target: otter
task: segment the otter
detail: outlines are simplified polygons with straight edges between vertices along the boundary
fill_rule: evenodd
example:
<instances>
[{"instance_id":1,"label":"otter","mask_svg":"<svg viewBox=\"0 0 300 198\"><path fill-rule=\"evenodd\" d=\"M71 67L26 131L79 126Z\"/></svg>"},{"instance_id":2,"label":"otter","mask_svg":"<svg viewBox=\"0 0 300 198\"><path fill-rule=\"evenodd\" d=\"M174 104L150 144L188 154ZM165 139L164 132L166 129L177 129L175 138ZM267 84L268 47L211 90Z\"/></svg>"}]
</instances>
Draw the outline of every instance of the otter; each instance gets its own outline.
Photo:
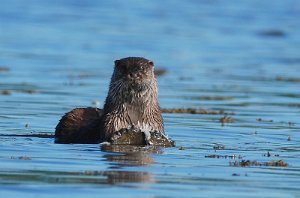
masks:
<instances>
[{"instance_id":1,"label":"otter","mask_svg":"<svg viewBox=\"0 0 300 198\"><path fill-rule=\"evenodd\" d=\"M157 81L154 72L154 62L141 57L128 57L118 60L116 60L108 92L103 109L93 108L76 108L64 115L56 127L55 138L55 143L98 143L106 141L113 142L124 134L129 131L137 131L146 132L144 136L151 132L155 132L155 137L164 138L168 140L164 134L164 123L158 99L158 90ZM134 133L136 137L142 133ZM147 139L153 139L153 137L144 137ZM132 133L128 137L132 138ZM132 139L128 142L134 142Z\"/></svg>"}]
</instances>

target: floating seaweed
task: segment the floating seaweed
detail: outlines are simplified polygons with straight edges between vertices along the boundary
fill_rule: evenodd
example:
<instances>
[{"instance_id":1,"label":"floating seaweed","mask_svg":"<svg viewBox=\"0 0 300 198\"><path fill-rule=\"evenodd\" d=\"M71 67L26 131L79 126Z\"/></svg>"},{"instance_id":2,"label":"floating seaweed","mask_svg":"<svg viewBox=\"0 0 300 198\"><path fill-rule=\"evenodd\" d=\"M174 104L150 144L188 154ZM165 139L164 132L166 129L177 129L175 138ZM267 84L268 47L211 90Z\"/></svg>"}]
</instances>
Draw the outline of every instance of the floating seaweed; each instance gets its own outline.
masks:
<instances>
[{"instance_id":1,"label":"floating seaweed","mask_svg":"<svg viewBox=\"0 0 300 198\"><path fill-rule=\"evenodd\" d=\"M27 156L23 156L17 157L11 156L11 159L26 160L31 160L31 158Z\"/></svg>"},{"instance_id":2,"label":"floating seaweed","mask_svg":"<svg viewBox=\"0 0 300 198\"><path fill-rule=\"evenodd\" d=\"M3 72L7 72L11 70L9 68L4 66L0 66L0 73Z\"/></svg>"},{"instance_id":3,"label":"floating seaweed","mask_svg":"<svg viewBox=\"0 0 300 198\"><path fill-rule=\"evenodd\" d=\"M225 115L221 118L220 118L219 122L223 124L222 125L223 127L224 123L231 123L235 121L235 119L229 116Z\"/></svg>"},{"instance_id":4,"label":"floating seaweed","mask_svg":"<svg viewBox=\"0 0 300 198\"><path fill-rule=\"evenodd\" d=\"M278 81L293 82L300 82L300 78L294 77L289 77L277 76L275 80Z\"/></svg>"},{"instance_id":5,"label":"floating seaweed","mask_svg":"<svg viewBox=\"0 0 300 198\"><path fill-rule=\"evenodd\" d=\"M229 165L231 166L238 167L242 167L259 166L268 166L283 167L287 167L288 165L287 163L282 160L274 160L267 162L257 162L255 159L254 161L248 160L241 160L243 161L238 161L230 162Z\"/></svg>"},{"instance_id":6,"label":"floating seaweed","mask_svg":"<svg viewBox=\"0 0 300 198\"><path fill-rule=\"evenodd\" d=\"M224 100L231 100L234 98L231 96L197 96L193 97L190 97L191 99L196 100L213 100L217 101L221 100L219 101Z\"/></svg>"},{"instance_id":7,"label":"floating seaweed","mask_svg":"<svg viewBox=\"0 0 300 198\"><path fill-rule=\"evenodd\" d=\"M218 145L214 145L213 148L215 150L224 150L225 148L225 146L223 145L216 144Z\"/></svg>"},{"instance_id":8,"label":"floating seaweed","mask_svg":"<svg viewBox=\"0 0 300 198\"><path fill-rule=\"evenodd\" d=\"M167 70L163 68L158 68L154 70L154 74L157 76L162 76L166 74L167 72Z\"/></svg>"},{"instance_id":9,"label":"floating seaweed","mask_svg":"<svg viewBox=\"0 0 300 198\"><path fill-rule=\"evenodd\" d=\"M190 108L163 108L162 111L164 113L168 113L189 114L200 114L217 115L235 115L235 113L227 113L222 110L216 111L208 110L204 109Z\"/></svg>"},{"instance_id":10,"label":"floating seaweed","mask_svg":"<svg viewBox=\"0 0 300 198\"><path fill-rule=\"evenodd\" d=\"M0 95L11 95L11 91L7 90L1 90L0 93Z\"/></svg>"},{"instance_id":11,"label":"floating seaweed","mask_svg":"<svg viewBox=\"0 0 300 198\"><path fill-rule=\"evenodd\" d=\"M213 154L211 155L206 155L205 158L216 158L231 159L242 159L242 156L240 155L219 155Z\"/></svg>"},{"instance_id":12,"label":"floating seaweed","mask_svg":"<svg viewBox=\"0 0 300 198\"><path fill-rule=\"evenodd\" d=\"M279 157L279 155L278 154L272 155L269 151L265 154L262 155L265 157L271 157L272 156Z\"/></svg>"}]
</instances>

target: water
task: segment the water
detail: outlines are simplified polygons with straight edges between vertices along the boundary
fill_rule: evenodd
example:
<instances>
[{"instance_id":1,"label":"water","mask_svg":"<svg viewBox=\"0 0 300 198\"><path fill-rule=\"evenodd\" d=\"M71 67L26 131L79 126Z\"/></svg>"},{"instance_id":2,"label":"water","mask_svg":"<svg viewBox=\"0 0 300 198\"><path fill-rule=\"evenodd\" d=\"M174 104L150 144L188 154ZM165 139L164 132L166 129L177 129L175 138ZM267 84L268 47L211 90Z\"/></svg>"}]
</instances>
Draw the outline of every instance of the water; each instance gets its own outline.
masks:
<instances>
[{"instance_id":1,"label":"water","mask_svg":"<svg viewBox=\"0 0 300 198\"><path fill-rule=\"evenodd\" d=\"M0 134L18 134L53 133L57 122L64 113L76 107L97 106L102 107L107 92L114 59L130 56L143 56L154 61L157 67L167 69L169 73L159 78L159 97L162 108L202 108L233 113L234 122L223 125L218 121L223 115L164 114L166 133L178 143L176 148L146 148L134 151L130 148L102 148L98 145L55 145L52 138L43 138L0 136L0 197L56 197L60 195L72 197L178 197L300 197L300 121L300 52L300 0L273 1L269 0L227 1L158 1L101 1L91 0L87 1L53 0L38 1L3 0L0 9L0 76ZM238 167L231 165L242 160L255 160L260 163L283 159L289 166L285 167L258 166ZM218 95L225 100L207 100ZM220 158L207 158L217 154Z\"/></svg>"}]
</instances>

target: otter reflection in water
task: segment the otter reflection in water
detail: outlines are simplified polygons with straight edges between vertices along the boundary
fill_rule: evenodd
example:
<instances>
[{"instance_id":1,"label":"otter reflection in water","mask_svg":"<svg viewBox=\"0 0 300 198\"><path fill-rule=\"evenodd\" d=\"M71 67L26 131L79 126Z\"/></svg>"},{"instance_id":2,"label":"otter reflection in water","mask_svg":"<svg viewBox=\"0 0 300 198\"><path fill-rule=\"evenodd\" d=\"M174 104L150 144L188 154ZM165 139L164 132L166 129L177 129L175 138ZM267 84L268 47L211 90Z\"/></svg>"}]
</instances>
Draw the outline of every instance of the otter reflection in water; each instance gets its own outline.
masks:
<instances>
[{"instance_id":1,"label":"otter reflection in water","mask_svg":"<svg viewBox=\"0 0 300 198\"><path fill-rule=\"evenodd\" d=\"M101 145L101 151L108 153L103 156L108 161L110 165L109 170L103 171L85 171L82 173L86 176L94 176L90 179L85 178L83 182L88 183L105 183L114 185L121 183L155 183L155 177L152 173L148 172L140 171L125 171L124 168L129 167L136 167L147 166L151 165L155 163L152 155L158 153L162 153L159 147L142 147L130 145ZM96 176L105 176L104 177L93 177Z\"/></svg>"},{"instance_id":2,"label":"otter reflection in water","mask_svg":"<svg viewBox=\"0 0 300 198\"><path fill-rule=\"evenodd\" d=\"M164 133L164 125L158 100L158 92L157 81L154 72L154 63L144 58L138 57L129 57L114 61L115 65L113 74L111 80L108 93L103 110L95 108L77 108L66 114L62 118L56 128L55 135L55 139L56 143L97 143L107 141L116 144L153 145L170 146L174 146L174 142L169 140Z\"/></svg>"}]
</instances>

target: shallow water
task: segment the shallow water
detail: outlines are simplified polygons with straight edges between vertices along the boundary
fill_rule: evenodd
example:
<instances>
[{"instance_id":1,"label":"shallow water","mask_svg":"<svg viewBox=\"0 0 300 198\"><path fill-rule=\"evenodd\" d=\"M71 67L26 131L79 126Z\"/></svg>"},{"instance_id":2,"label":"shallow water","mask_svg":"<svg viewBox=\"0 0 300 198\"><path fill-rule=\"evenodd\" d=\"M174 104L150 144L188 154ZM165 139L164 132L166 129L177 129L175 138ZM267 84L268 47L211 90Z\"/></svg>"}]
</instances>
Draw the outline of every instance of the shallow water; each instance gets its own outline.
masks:
<instances>
[{"instance_id":1,"label":"shallow water","mask_svg":"<svg viewBox=\"0 0 300 198\"><path fill-rule=\"evenodd\" d=\"M0 136L0 197L56 197L60 195L78 197L193 197L300 197L300 129L299 125L300 109L300 0L295 0L201 1L147 1L87 1L53 0L37 1L3 0L0 7L0 134L20 134L53 133L57 122L64 113L76 107L96 106L102 107L107 91L114 60L128 56L143 56L154 61L158 68L167 68L168 74L159 77L159 97L162 108L200 108L233 113L234 122L221 124L219 120L223 115L174 114L164 113L166 132L178 145L174 148L152 148L102 147L98 145L55 145L52 138ZM273 160L284 160L286 167L256 166L242 167L234 166L234 161L249 160L264 163Z\"/></svg>"}]
</instances>

